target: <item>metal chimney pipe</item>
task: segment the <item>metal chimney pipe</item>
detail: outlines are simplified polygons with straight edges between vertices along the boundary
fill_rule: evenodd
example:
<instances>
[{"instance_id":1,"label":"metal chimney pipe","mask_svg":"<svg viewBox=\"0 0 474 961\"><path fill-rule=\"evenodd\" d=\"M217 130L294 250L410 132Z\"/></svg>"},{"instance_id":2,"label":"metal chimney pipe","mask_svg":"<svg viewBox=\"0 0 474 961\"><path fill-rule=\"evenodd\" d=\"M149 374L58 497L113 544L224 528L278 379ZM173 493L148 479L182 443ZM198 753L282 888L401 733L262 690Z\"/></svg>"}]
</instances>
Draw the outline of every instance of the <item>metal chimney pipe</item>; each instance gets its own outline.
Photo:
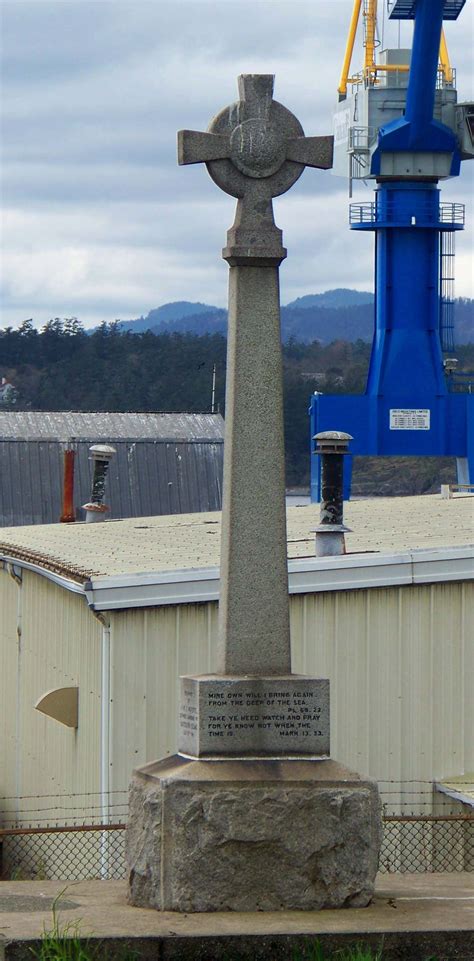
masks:
<instances>
[{"instance_id":1,"label":"metal chimney pipe","mask_svg":"<svg viewBox=\"0 0 474 961\"><path fill-rule=\"evenodd\" d=\"M316 556L330 556L345 554L345 542L344 533L350 530L343 524L343 456L348 453L349 442L353 439L351 435L340 431L325 431L315 435L313 439L315 443L315 453L320 454L321 466L321 489L320 522L316 530Z\"/></svg>"},{"instance_id":2,"label":"metal chimney pipe","mask_svg":"<svg viewBox=\"0 0 474 961\"><path fill-rule=\"evenodd\" d=\"M64 451L63 497L62 512L60 518L60 523L66 523L75 522L76 516L74 505L74 470L75 452L71 447L67 447Z\"/></svg>"},{"instance_id":3,"label":"metal chimney pipe","mask_svg":"<svg viewBox=\"0 0 474 961\"><path fill-rule=\"evenodd\" d=\"M93 477L92 484L91 501L82 507L86 512L86 523L101 521L110 508L103 503L105 492L105 486L110 460L116 452L116 449L108 445L94 445L89 448L90 455L89 459L93 461Z\"/></svg>"}]
</instances>

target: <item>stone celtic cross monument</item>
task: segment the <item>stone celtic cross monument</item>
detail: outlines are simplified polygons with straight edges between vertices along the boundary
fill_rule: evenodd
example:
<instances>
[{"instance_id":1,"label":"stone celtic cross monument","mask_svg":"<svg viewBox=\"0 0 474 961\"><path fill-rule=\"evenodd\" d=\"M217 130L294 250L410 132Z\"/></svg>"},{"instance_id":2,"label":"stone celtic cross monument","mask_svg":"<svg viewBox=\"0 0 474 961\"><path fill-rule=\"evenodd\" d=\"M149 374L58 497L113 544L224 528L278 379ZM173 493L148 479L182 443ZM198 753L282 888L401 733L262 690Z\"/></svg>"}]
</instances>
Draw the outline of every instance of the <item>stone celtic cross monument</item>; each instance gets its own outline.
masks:
<instances>
[{"instance_id":1,"label":"stone celtic cross monument","mask_svg":"<svg viewBox=\"0 0 474 961\"><path fill-rule=\"evenodd\" d=\"M367 904L372 895L380 841L380 816L377 786L329 760L329 681L291 674L285 498L281 347L278 268L286 253L273 217L272 198L289 190L307 166L329 168L332 162L332 137L306 137L297 119L273 98L273 76L249 75L239 78L239 101L216 115L207 132L181 131L177 142L180 164L204 162L215 184L238 200L235 220L222 255L230 265L226 421L217 674L181 678L177 755L136 771L131 786L127 848L131 903L184 911L309 909Z\"/></svg>"},{"instance_id":2,"label":"stone celtic cross monument","mask_svg":"<svg viewBox=\"0 0 474 961\"><path fill-rule=\"evenodd\" d=\"M287 254L273 217L272 198L288 190L302 174L305 165L331 167L333 138L305 138L300 124L288 110L273 100L273 76L247 76L239 78L240 101L215 117L208 133L182 131L178 142L180 163L206 162L211 177L225 191L238 199L235 223L229 231L223 255L230 266L226 425L221 559L220 618L217 673L214 678L186 678L182 679L180 749L192 757L272 755L329 755L329 682L291 677L285 497L282 374L278 267Z\"/></svg>"}]
</instances>

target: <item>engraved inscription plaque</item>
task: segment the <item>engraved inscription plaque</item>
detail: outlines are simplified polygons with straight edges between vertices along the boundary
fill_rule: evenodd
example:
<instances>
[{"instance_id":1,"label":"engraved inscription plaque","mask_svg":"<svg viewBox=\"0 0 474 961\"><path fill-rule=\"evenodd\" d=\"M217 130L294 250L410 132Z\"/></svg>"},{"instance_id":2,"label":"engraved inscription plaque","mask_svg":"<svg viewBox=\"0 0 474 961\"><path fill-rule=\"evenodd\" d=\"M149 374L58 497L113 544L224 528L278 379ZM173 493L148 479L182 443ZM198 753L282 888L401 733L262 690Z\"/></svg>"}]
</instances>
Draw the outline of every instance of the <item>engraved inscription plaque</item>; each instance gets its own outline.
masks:
<instances>
[{"instance_id":1,"label":"engraved inscription plaque","mask_svg":"<svg viewBox=\"0 0 474 961\"><path fill-rule=\"evenodd\" d=\"M329 680L294 675L275 677L247 677L211 676L181 677L178 752L191 757L239 757L243 756L266 757L329 757Z\"/></svg>"}]
</instances>

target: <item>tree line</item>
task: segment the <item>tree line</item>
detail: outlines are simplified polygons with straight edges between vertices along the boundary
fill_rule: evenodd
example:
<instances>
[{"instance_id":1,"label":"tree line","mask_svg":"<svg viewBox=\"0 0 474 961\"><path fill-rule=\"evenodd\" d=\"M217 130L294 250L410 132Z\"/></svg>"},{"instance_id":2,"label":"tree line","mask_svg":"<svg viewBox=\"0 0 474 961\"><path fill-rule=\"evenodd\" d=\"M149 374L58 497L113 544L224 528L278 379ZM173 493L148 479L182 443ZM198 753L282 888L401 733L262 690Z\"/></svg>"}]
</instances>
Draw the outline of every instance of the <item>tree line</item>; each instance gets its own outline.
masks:
<instances>
[{"instance_id":1,"label":"tree line","mask_svg":"<svg viewBox=\"0 0 474 961\"><path fill-rule=\"evenodd\" d=\"M30 319L17 328L0 329L0 374L13 383L16 389L15 410L137 411L210 412L214 365L216 369L215 408L225 415L226 338L220 333L199 335L188 333L121 333L115 323L103 324L91 334L87 333L76 318L53 318L39 332ZM288 485L303 486L309 483L309 429L308 406L311 393L317 389L327 393L363 393L370 354L370 344L361 340L351 343L339 339L323 346L318 340L306 345L291 338L283 347L284 375L284 407L287 479ZM461 368L474 367L474 344L457 350Z\"/></svg>"}]
</instances>

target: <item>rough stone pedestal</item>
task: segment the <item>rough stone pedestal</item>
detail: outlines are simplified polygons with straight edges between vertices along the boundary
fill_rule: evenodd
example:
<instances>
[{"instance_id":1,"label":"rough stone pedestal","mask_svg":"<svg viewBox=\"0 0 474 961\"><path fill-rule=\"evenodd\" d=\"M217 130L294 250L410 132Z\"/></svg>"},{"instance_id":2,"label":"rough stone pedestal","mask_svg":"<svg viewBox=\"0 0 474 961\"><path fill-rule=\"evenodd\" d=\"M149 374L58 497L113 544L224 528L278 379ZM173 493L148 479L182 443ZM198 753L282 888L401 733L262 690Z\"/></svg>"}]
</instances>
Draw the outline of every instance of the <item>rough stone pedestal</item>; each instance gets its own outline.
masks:
<instances>
[{"instance_id":1,"label":"rough stone pedestal","mask_svg":"<svg viewBox=\"0 0 474 961\"><path fill-rule=\"evenodd\" d=\"M333 761L190 761L177 755L135 771L130 794L130 813L127 843L130 902L135 905L182 912L306 910L367 906L373 894L381 836L380 802L375 781L362 778Z\"/></svg>"}]
</instances>

